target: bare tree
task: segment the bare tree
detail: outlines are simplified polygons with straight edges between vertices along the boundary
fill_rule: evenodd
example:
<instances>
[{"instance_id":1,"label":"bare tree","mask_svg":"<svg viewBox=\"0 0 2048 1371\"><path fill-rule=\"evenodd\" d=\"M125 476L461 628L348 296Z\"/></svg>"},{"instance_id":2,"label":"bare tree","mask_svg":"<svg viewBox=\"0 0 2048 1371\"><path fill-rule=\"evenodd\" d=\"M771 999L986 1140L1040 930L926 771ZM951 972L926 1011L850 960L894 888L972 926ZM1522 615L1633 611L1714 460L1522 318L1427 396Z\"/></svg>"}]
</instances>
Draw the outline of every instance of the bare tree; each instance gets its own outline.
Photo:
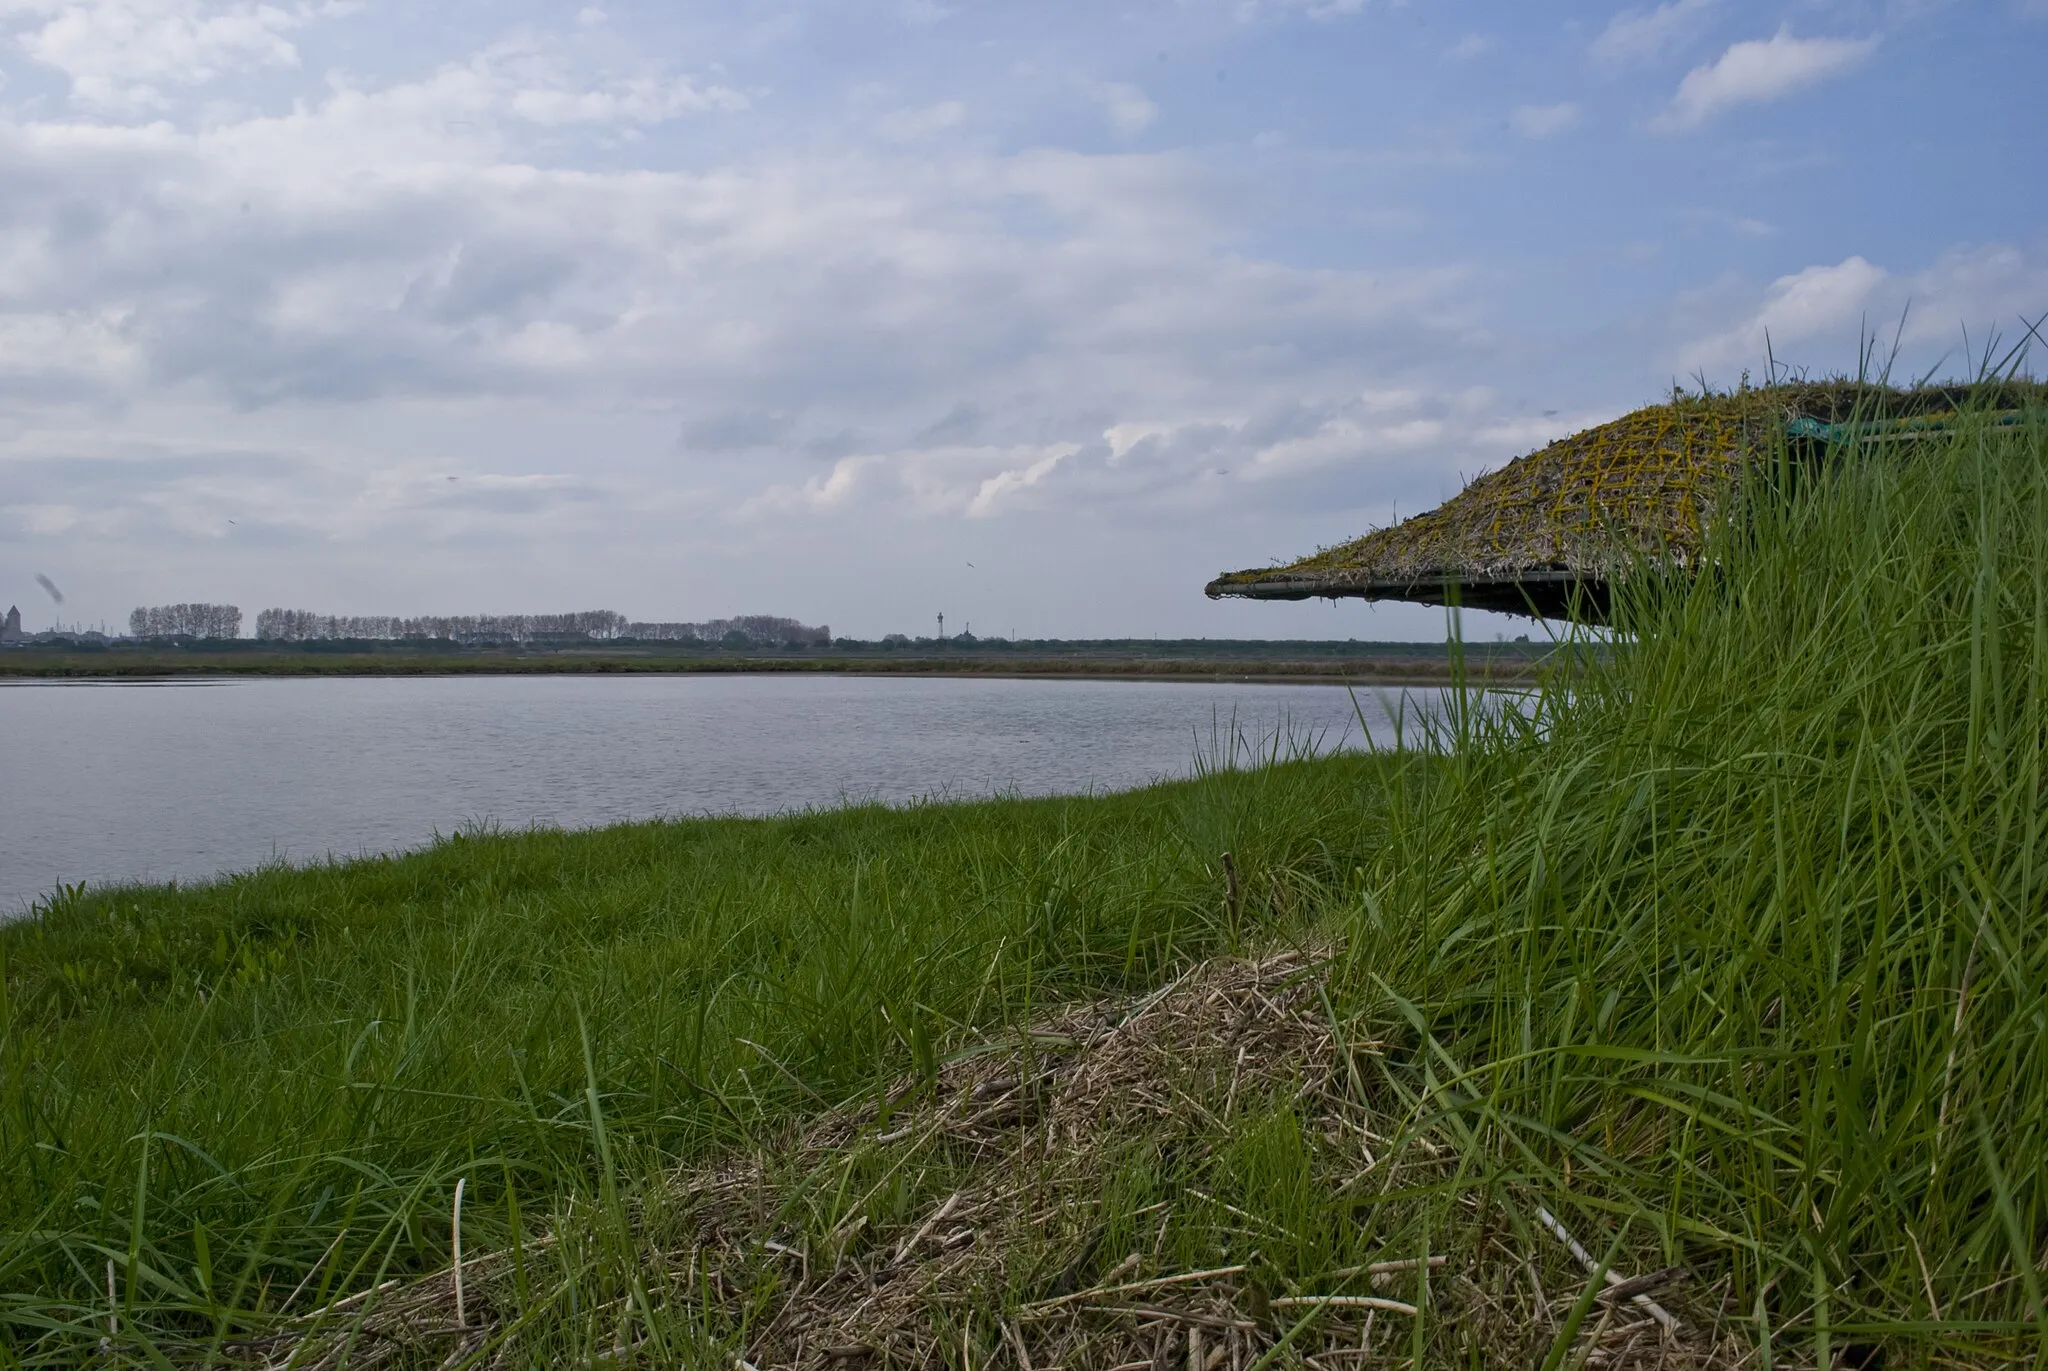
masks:
<instances>
[{"instance_id":1,"label":"bare tree","mask_svg":"<svg viewBox=\"0 0 2048 1371\"><path fill-rule=\"evenodd\" d=\"M183 603L170 605L137 608L131 614L129 622L131 636L138 638L230 639L239 637L242 614L236 606L201 603Z\"/></svg>"},{"instance_id":2,"label":"bare tree","mask_svg":"<svg viewBox=\"0 0 2048 1371\"><path fill-rule=\"evenodd\" d=\"M342 639L380 641L422 640L471 645L571 644L628 639L716 644L730 641L758 646L827 646L833 640L829 626L812 627L786 617L755 615L697 623L631 622L612 610L591 610L560 614L393 617L323 615L311 611L270 608L256 615L256 636L265 641L294 642Z\"/></svg>"},{"instance_id":3,"label":"bare tree","mask_svg":"<svg viewBox=\"0 0 2048 1371\"><path fill-rule=\"evenodd\" d=\"M643 640L724 643L738 635L737 641L756 646L827 646L833 640L829 626L810 627L792 619L776 616L753 615L696 623L656 623L636 622L625 624L623 636Z\"/></svg>"},{"instance_id":4,"label":"bare tree","mask_svg":"<svg viewBox=\"0 0 2048 1371\"><path fill-rule=\"evenodd\" d=\"M621 637L628 626L624 616L610 610L589 610L558 614L393 617L389 616L338 616L278 608L263 610L257 617L257 636L264 640L289 642L346 639L381 641L419 640L481 645L607 641Z\"/></svg>"}]
</instances>

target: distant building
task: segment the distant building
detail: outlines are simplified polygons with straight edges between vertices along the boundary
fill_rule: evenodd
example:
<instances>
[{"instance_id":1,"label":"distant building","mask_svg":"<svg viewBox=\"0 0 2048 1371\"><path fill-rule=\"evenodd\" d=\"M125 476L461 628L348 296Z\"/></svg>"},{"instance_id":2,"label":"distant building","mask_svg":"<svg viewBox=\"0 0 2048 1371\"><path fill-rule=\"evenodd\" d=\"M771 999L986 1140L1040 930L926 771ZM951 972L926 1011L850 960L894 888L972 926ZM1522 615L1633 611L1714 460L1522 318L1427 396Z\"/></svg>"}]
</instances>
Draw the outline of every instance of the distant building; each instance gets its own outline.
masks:
<instances>
[{"instance_id":1,"label":"distant building","mask_svg":"<svg viewBox=\"0 0 2048 1371\"><path fill-rule=\"evenodd\" d=\"M20 643L24 638L21 623L21 616L18 607L10 606L3 620L0 620L0 643Z\"/></svg>"}]
</instances>

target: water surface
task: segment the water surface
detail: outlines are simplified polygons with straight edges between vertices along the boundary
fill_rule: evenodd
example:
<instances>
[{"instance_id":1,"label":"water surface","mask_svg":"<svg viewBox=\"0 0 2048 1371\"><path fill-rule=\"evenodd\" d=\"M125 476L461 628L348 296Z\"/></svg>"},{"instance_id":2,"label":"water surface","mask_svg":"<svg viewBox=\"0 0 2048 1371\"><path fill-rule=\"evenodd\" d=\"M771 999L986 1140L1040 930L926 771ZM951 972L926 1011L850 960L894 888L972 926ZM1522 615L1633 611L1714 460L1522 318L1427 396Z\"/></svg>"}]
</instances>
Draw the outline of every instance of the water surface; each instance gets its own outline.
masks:
<instances>
[{"instance_id":1,"label":"water surface","mask_svg":"<svg viewBox=\"0 0 2048 1371\"><path fill-rule=\"evenodd\" d=\"M846 677L463 677L266 679L174 684L17 683L0 690L0 917L16 913L60 882L204 878L278 859L300 862L411 848L470 824L580 826L665 816L722 813L759 814L873 798L885 801L1120 789L1189 773L1233 725L1251 738L1280 731L1327 748L1360 742L1360 713L1376 734L1391 731L1386 697L1325 686Z\"/></svg>"}]
</instances>

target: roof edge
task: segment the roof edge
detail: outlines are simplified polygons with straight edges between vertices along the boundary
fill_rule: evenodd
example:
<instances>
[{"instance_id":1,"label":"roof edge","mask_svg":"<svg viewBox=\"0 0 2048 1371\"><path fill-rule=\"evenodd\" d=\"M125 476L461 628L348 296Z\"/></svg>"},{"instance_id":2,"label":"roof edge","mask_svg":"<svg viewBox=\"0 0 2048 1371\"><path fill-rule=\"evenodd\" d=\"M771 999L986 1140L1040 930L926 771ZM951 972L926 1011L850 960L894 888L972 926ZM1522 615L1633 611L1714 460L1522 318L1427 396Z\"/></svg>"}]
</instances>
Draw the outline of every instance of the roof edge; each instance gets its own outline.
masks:
<instances>
[{"instance_id":1,"label":"roof edge","mask_svg":"<svg viewBox=\"0 0 2048 1371\"><path fill-rule=\"evenodd\" d=\"M1545 568L1480 576L1443 573L1417 578L1371 578L1357 575L1346 581L1327 575L1229 573L1210 582L1204 589L1210 599L1229 597L1277 601L1353 598L1369 601L1391 600L1489 610L1535 618L1580 618L1597 623L1607 620L1612 592L1607 577L1560 568Z\"/></svg>"},{"instance_id":2,"label":"roof edge","mask_svg":"<svg viewBox=\"0 0 2048 1371\"><path fill-rule=\"evenodd\" d=\"M1531 585L1555 586L1576 583L1604 583L1607 577L1560 567L1482 574L1443 571L1411 578L1371 577L1341 570L1306 574L1281 569L1224 573L1206 585L1205 594L1212 599L1231 597L1259 599L1356 598L1374 599L1395 597L1414 591L1442 591L1457 587L1486 588Z\"/></svg>"}]
</instances>

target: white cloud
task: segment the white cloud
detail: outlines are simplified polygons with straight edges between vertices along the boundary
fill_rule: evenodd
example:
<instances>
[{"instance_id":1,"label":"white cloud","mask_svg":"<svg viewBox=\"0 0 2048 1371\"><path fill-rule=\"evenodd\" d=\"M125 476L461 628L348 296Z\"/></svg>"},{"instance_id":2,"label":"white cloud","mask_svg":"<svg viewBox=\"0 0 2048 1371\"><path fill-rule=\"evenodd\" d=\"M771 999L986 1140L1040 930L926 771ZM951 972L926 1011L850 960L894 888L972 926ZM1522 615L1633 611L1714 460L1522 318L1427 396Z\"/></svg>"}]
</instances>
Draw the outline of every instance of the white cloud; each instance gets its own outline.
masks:
<instances>
[{"instance_id":1,"label":"white cloud","mask_svg":"<svg viewBox=\"0 0 2048 1371\"><path fill-rule=\"evenodd\" d=\"M1853 369L1856 341L1867 333L1914 351L1909 369L1916 373L1938 364L1944 371L1971 370L1978 359L1961 353L1965 329L1979 350L1994 333L2012 339L2024 332L2022 321L2048 311L2048 262L2008 243L1951 249L1917 272L1892 272L1858 255L1781 276L1754 295L1732 285L1692 304L1691 340L1682 344L1675 359L1683 370L1749 367L1761 372L1767 346L1780 362L1817 366L1815 352Z\"/></svg>"},{"instance_id":2,"label":"white cloud","mask_svg":"<svg viewBox=\"0 0 2048 1371\"><path fill-rule=\"evenodd\" d=\"M1463 36L1445 52L1445 56L1454 61L1467 61L1477 58L1493 51L1497 45L1494 37L1489 34L1474 33Z\"/></svg>"},{"instance_id":3,"label":"white cloud","mask_svg":"<svg viewBox=\"0 0 2048 1371\"><path fill-rule=\"evenodd\" d=\"M1059 444L1022 467L1010 467L982 481L967 506L966 513L969 518L987 517L1008 497L1036 485L1052 473L1059 464L1078 450L1078 444Z\"/></svg>"},{"instance_id":4,"label":"white cloud","mask_svg":"<svg viewBox=\"0 0 2048 1371\"><path fill-rule=\"evenodd\" d=\"M0 112L0 183L9 187L0 236L0 336L8 339L0 408L66 395L145 407L157 396L260 412L333 404L552 402L661 407L675 428L740 411L784 416L759 456L717 474L730 508L776 487L776 501L837 508L859 489L906 490L860 462L820 477L813 464L863 455L888 468L921 462L919 507L986 514L1048 490L1083 454L1047 461L1061 444L1102 448L1102 429L1135 412L1183 424L1223 399L1249 413L1283 395L1340 394L1361 371L1403 376L1466 345L1468 280L1462 269L1305 271L1243 254L1235 196L1188 155L854 149L840 143L685 171L551 167L545 151L564 127L658 119L720 103L719 88L656 74L591 76L567 49L504 42L406 83L332 79L328 91L274 114L128 126ZM911 439L950 407L974 411L987 456L939 462ZM958 108L939 105L927 126L954 124Z\"/></svg>"},{"instance_id":5,"label":"white cloud","mask_svg":"<svg viewBox=\"0 0 2048 1371\"><path fill-rule=\"evenodd\" d=\"M1256 467L1274 471L1298 472L1304 469L1319 468L1367 455L1377 455L1392 451L1417 451L1442 440L1446 433L1440 420L1419 417L1370 431L1348 417L1328 420L1312 432L1284 439L1257 450L1252 459Z\"/></svg>"},{"instance_id":6,"label":"white cloud","mask_svg":"<svg viewBox=\"0 0 2048 1371\"><path fill-rule=\"evenodd\" d=\"M265 594L367 609L375 585L405 610L436 594L504 604L568 594L710 597L723 577L756 588L770 607L840 622L808 597L850 596L831 569L908 566L907 544L956 535L1047 548L1054 561L1113 559L1080 528L1094 518L1168 529L1191 545L1204 518L1229 522L1195 570L1156 560L1139 573L1191 600L1216 566L1363 524L1358 476L1418 507L1437 492L1436 469L1471 454L1465 430L1428 402L1432 381L1495 357L1465 266L1386 270L1295 267L1251 248L1243 184L1188 153L1101 155L948 137L907 147L874 138L876 119L909 96L884 92L825 134L747 142L789 109L765 99L763 119L721 120L681 158L588 157L598 133L738 106L737 79L635 69L602 35L501 42L408 80L296 78L300 98L256 114L228 102L126 126L37 104L0 108L0 484L0 540L57 539L117 588L145 578L212 596L230 564ZM1392 406L1357 396L1361 375L1423 397ZM945 104L917 110L926 129L953 127L965 114ZM1270 520L1255 553L1237 541L1260 518ZM662 610L685 617L720 612L714 601ZM1303 533L1301 507L1340 527ZM894 628L863 589L861 614Z\"/></svg>"},{"instance_id":7,"label":"white cloud","mask_svg":"<svg viewBox=\"0 0 2048 1371\"><path fill-rule=\"evenodd\" d=\"M1581 109L1576 103L1565 102L1556 104L1537 106L1527 105L1516 108L1510 115L1510 127L1521 136L1535 141L1555 137L1576 127L1581 119Z\"/></svg>"},{"instance_id":8,"label":"white cloud","mask_svg":"<svg viewBox=\"0 0 2048 1371\"><path fill-rule=\"evenodd\" d=\"M1132 137L1148 129L1158 116L1158 107L1135 86L1123 83L1105 82L1094 87L1094 96L1101 105L1114 131L1123 137Z\"/></svg>"},{"instance_id":9,"label":"white cloud","mask_svg":"<svg viewBox=\"0 0 2048 1371\"><path fill-rule=\"evenodd\" d=\"M340 78L330 78L332 94L323 114L339 121L358 109L399 125L441 124L441 131L464 127L462 121L515 120L543 127L633 125L653 125L697 113L741 111L750 104L744 95L722 84L702 84L685 77L642 73L595 81L566 66L544 43L532 39L493 45L463 63L449 63L421 81L380 88L359 87Z\"/></svg>"},{"instance_id":10,"label":"white cloud","mask_svg":"<svg viewBox=\"0 0 2048 1371\"><path fill-rule=\"evenodd\" d=\"M823 476L815 476L800 484L777 484L742 503L734 513L741 519L792 511L817 511L830 510L847 504L859 489L862 473L884 460L874 454L842 457Z\"/></svg>"},{"instance_id":11,"label":"white cloud","mask_svg":"<svg viewBox=\"0 0 2048 1371\"><path fill-rule=\"evenodd\" d=\"M1852 256L1833 266L1814 266L1772 282L1756 322L1788 338L1808 338L1853 324L1868 304L1874 292L1888 277L1888 273L1859 256Z\"/></svg>"},{"instance_id":12,"label":"white cloud","mask_svg":"<svg viewBox=\"0 0 2048 1371\"><path fill-rule=\"evenodd\" d=\"M164 104L166 87L202 87L230 73L263 67L296 67L300 57L288 34L312 21L319 12L308 4L289 8L249 0L210 4L206 0L65 0L13 7L43 20L15 41L30 58L62 73L70 81L73 98L86 106L112 110L144 109Z\"/></svg>"},{"instance_id":13,"label":"white cloud","mask_svg":"<svg viewBox=\"0 0 2048 1371\"><path fill-rule=\"evenodd\" d=\"M684 115L714 109L732 111L746 108L748 103L742 95L721 86L704 90L683 79L630 78L606 88L577 90L553 86L526 87L510 92L508 107L512 115L542 126L581 124L656 124Z\"/></svg>"},{"instance_id":14,"label":"white cloud","mask_svg":"<svg viewBox=\"0 0 2048 1371\"><path fill-rule=\"evenodd\" d=\"M1746 319L1688 347L1683 358L1689 369L1748 364L1760 370L1768 352L1783 357L1785 345L1856 336L1889 273L1858 255L1832 265L1815 265L1773 280Z\"/></svg>"},{"instance_id":15,"label":"white cloud","mask_svg":"<svg viewBox=\"0 0 2048 1371\"><path fill-rule=\"evenodd\" d=\"M1913 306L1905 335L1914 342L1960 345L1959 325L1968 325L1979 348L1995 333L2010 340L2023 334L2022 320L2037 321L2048 312L2048 261L2009 244L1953 248L1903 282L1905 299ZM2039 375L2048 359L2037 342L2030 351L2035 374Z\"/></svg>"},{"instance_id":16,"label":"white cloud","mask_svg":"<svg viewBox=\"0 0 2048 1371\"><path fill-rule=\"evenodd\" d=\"M454 7L422 24L390 4L335 21L317 0L126 0L119 10L71 0L0 1L0 302L0 563L45 566L89 616L124 614L136 598L273 597L360 611L604 602L662 619L769 608L867 633L917 622L946 569L948 624L970 612L968 579L1012 574L1020 629L1385 633L1388 611L1204 603L1198 585L1217 569L1299 552L1439 501L1463 474L1508 460L1576 421L1652 399L1683 353L1760 367L1762 329L1804 361L1850 355L1863 315L1885 328L1908 298L1933 348L2047 302L2038 244L1852 262L1853 233L1825 258L1790 258L1735 217L1687 222L1649 147L1598 173L1568 158L1553 168L1561 196L1589 176L1633 184L1586 272L1613 264L1642 302L1741 261L1779 262L1753 281L1730 276L1679 323L1611 293L1562 318L1522 260L1584 237L1564 216L1534 214L1505 240L1469 119L1446 124L1401 94L1420 59L1465 111L1535 97L1489 90L1465 22L1414 28L1418 6L1369 6L1340 128L1299 100L1312 52L1260 26L1306 31L1314 5L1185 0L1134 28L1114 6L1029 13L960 4L937 32L905 27L906 0L759 6ZM1659 92L1745 34L1687 29L1732 21L1738 6L1609 0L1572 42L1600 44L1601 15L1636 7L1590 60L1671 63ZM65 105L66 69L34 64L20 43L86 12L188 23L187 61L115 40L50 53L132 105ZM1872 211L1847 167L1803 167L1822 238ZM1872 135L1918 166L1911 136L1953 81L1872 109ZM1198 144L1140 152L1178 137L1164 92L1218 92ZM1120 129L1141 139L1116 156L1048 145L1065 132L1091 148ZM1946 243L1938 213L1901 226L1907 241ZM1814 152L1795 132L1742 163ZM1768 198L1720 195L1727 214L1770 215ZM1531 134L1569 121L1540 107L1518 121ZM2030 232L2009 214L1977 225L1986 235ZM1657 241L1666 255L1631 267L1628 244ZM1963 42L1936 24L1915 41Z\"/></svg>"},{"instance_id":17,"label":"white cloud","mask_svg":"<svg viewBox=\"0 0 2048 1371\"><path fill-rule=\"evenodd\" d=\"M1717 0L1670 0L1650 11L1630 10L1615 14L1590 47L1591 57L1601 65L1616 68L1651 63L1686 45L1699 33Z\"/></svg>"},{"instance_id":18,"label":"white cloud","mask_svg":"<svg viewBox=\"0 0 2048 1371\"><path fill-rule=\"evenodd\" d=\"M1683 79L1664 122L1670 127L1691 128L1737 105L1774 101L1854 69L1875 51L1880 39L1797 38L1784 28L1771 38L1739 42L1729 47L1716 61L1693 68Z\"/></svg>"}]
</instances>

